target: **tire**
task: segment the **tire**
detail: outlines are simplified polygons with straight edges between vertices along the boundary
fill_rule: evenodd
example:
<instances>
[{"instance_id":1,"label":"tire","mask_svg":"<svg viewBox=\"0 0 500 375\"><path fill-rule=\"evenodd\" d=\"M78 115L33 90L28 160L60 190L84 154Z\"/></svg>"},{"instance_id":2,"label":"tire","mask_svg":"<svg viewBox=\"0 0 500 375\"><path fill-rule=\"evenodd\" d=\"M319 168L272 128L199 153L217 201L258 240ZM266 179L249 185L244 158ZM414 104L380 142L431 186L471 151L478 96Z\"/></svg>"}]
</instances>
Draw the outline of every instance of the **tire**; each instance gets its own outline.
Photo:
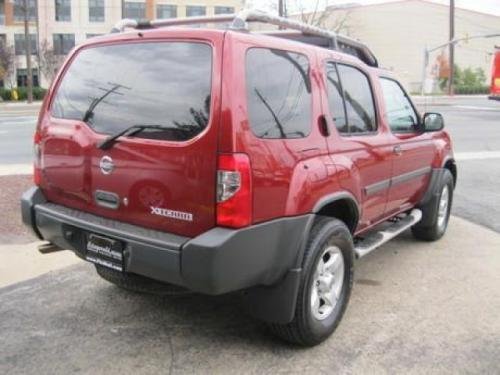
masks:
<instances>
[{"instance_id":1,"label":"tire","mask_svg":"<svg viewBox=\"0 0 500 375\"><path fill-rule=\"evenodd\" d=\"M138 275L130 273L126 273L110 269L99 265L95 265L96 270L98 275L105 280L125 290L145 294L170 295L178 295L191 293L188 290L178 286L161 282Z\"/></svg>"},{"instance_id":2,"label":"tire","mask_svg":"<svg viewBox=\"0 0 500 375\"><path fill-rule=\"evenodd\" d=\"M302 273L298 293L294 319L289 324L270 324L269 327L272 333L289 342L303 346L312 346L320 343L330 336L338 325L346 309L352 288L354 272L353 268L354 256L352 236L346 225L339 220L321 216L314 225L311 231L304 255L302 267ZM334 273L334 280L342 280L342 284L337 291L338 298L333 308L326 303L321 304L322 297L320 297L321 285L317 284L317 274L320 263L326 265L329 260L338 260L334 264L338 265L339 254L343 263L343 275L338 267ZM312 303L313 294L320 298L315 308ZM329 251L327 257L327 249L336 249Z\"/></svg>"},{"instance_id":3,"label":"tire","mask_svg":"<svg viewBox=\"0 0 500 375\"><path fill-rule=\"evenodd\" d=\"M422 209L422 217L421 221L412 227L413 236L417 239L427 241L435 241L441 238L446 231L448 224L453 200L454 182L453 177L450 171L446 170L441 180L441 184L439 188L439 193L435 196L426 204L418 208ZM443 211L443 201L445 198L445 194L447 197L447 201L445 209Z\"/></svg>"}]
</instances>

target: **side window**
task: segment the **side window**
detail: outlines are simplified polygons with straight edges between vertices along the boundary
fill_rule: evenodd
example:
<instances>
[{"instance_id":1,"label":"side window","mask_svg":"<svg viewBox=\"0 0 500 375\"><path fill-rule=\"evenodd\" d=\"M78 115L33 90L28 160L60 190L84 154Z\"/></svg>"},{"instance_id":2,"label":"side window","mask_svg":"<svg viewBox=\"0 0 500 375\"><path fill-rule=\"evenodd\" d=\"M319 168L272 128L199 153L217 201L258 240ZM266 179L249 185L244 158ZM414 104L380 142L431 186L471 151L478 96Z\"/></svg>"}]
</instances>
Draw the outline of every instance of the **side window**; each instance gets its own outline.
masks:
<instances>
[{"instance_id":1,"label":"side window","mask_svg":"<svg viewBox=\"0 0 500 375\"><path fill-rule=\"evenodd\" d=\"M347 65L337 64L341 82L344 92L344 98L346 106L347 117L349 133L363 133L376 131L377 127L376 122L376 114L373 96L370 84L367 76L356 68Z\"/></svg>"},{"instance_id":2,"label":"side window","mask_svg":"<svg viewBox=\"0 0 500 375\"><path fill-rule=\"evenodd\" d=\"M246 84L247 106L250 125L253 132L257 137L266 138L298 138L305 137L311 132L311 85L309 75L309 64L306 56L296 53L279 50L259 48L250 48L246 56Z\"/></svg>"},{"instance_id":3,"label":"side window","mask_svg":"<svg viewBox=\"0 0 500 375\"><path fill-rule=\"evenodd\" d=\"M386 114L390 128L394 132L414 132L418 124L418 117L406 94L398 83L392 79L382 78L380 79L386 110Z\"/></svg>"},{"instance_id":4,"label":"side window","mask_svg":"<svg viewBox=\"0 0 500 375\"><path fill-rule=\"evenodd\" d=\"M329 62L326 66L326 72L328 101L331 115L337 129L341 133L348 133L348 127L346 118L344 101L342 91L342 87L338 75L336 64Z\"/></svg>"}]
</instances>

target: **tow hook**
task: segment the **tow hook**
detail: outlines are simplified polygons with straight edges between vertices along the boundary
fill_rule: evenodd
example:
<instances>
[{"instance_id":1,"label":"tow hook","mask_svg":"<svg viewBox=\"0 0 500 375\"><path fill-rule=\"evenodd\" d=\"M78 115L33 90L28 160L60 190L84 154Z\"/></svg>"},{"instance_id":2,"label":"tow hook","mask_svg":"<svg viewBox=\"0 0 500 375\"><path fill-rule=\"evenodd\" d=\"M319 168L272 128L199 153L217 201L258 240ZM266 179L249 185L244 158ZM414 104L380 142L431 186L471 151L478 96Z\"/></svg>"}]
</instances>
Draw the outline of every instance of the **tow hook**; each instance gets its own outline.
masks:
<instances>
[{"instance_id":1,"label":"tow hook","mask_svg":"<svg viewBox=\"0 0 500 375\"><path fill-rule=\"evenodd\" d=\"M49 242L41 244L38 247L38 251L42 254L46 254L65 250L52 243Z\"/></svg>"}]
</instances>

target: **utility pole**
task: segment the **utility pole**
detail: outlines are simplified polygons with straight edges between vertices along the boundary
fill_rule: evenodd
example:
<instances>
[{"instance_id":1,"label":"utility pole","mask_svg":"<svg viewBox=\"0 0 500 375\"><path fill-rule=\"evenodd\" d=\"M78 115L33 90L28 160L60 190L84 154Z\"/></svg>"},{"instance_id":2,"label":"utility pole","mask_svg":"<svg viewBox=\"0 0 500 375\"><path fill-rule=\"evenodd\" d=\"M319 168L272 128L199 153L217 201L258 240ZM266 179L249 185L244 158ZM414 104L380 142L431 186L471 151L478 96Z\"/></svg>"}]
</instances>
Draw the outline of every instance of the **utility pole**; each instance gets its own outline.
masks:
<instances>
[{"instance_id":1,"label":"utility pole","mask_svg":"<svg viewBox=\"0 0 500 375\"><path fill-rule=\"evenodd\" d=\"M27 97L28 103L33 103L33 89L32 74L31 51L31 41L29 29L29 7L28 0L22 0L23 4L22 8L24 15L24 22L25 44L26 63L27 69Z\"/></svg>"},{"instance_id":2,"label":"utility pole","mask_svg":"<svg viewBox=\"0 0 500 375\"><path fill-rule=\"evenodd\" d=\"M430 53L437 51L450 46L451 45L455 45L467 40L467 41L479 39L496 38L500 38L500 33L492 33L490 34L485 34L471 35L473 36L468 35L467 37L454 39L445 43L431 48L425 47L423 52L423 62L422 73L421 82L422 80L421 92L422 96L424 93L424 84L426 77L427 69L429 61ZM499 46L495 48L500 48Z\"/></svg>"},{"instance_id":3,"label":"utility pole","mask_svg":"<svg viewBox=\"0 0 500 375\"><path fill-rule=\"evenodd\" d=\"M283 17L284 13L284 6L283 1L285 0L278 0L278 13L280 17Z\"/></svg>"},{"instance_id":4,"label":"utility pole","mask_svg":"<svg viewBox=\"0 0 500 375\"><path fill-rule=\"evenodd\" d=\"M455 27L455 0L450 0L449 31L449 66L448 95L453 95L454 89L453 90L454 67L454 49Z\"/></svg>"}]
</instances>

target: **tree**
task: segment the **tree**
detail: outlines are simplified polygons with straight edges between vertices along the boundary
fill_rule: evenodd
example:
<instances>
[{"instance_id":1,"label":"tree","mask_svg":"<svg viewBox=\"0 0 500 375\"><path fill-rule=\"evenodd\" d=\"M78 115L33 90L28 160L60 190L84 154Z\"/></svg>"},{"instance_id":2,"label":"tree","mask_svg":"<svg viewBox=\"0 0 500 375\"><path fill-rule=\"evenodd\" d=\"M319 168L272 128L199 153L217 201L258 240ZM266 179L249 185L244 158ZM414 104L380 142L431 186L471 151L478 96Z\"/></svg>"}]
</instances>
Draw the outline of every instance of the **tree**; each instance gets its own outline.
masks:
<instances>
[{"instance_id":1,"label":"tree","mask_svg":"<svg viewBox=\"0 0 500 375\"><path fill-rule=\"evenodd\" d=\"M307 8L304 4L306 0L295 0L295 6L300 15L300 20L304 23L319 27L324 28L340 33L348 33L350 27L349 23L350 17L350 11L348 7L336 6L328 6L328 1L315 0L313 7L309 5L313 2L307 1Z\"/></svg>"},{"instance_id":2,"label":"tree","mask_svg":"<svg viewBox=\"0 0 500 375\"><path fill-rule=\"evenodd\" d=\"M38 66L43 76L47 78L51 82L52 82L64 60L64 56L55 53L55 51L49 44L47 40L45 40L41 43L37 57Z\"/></svg>"},{"instance_id":3,"label":"tree","mask_svg":"<svg viewBox=\"0 0 500 375\"><path fill-rule=\"evenodd\" d=\"M15 60L15 56L12 48L7 46L5 43L0 40L0 80L4 81L11 76L14 69Z\"/></svg>"}]
</instances>

